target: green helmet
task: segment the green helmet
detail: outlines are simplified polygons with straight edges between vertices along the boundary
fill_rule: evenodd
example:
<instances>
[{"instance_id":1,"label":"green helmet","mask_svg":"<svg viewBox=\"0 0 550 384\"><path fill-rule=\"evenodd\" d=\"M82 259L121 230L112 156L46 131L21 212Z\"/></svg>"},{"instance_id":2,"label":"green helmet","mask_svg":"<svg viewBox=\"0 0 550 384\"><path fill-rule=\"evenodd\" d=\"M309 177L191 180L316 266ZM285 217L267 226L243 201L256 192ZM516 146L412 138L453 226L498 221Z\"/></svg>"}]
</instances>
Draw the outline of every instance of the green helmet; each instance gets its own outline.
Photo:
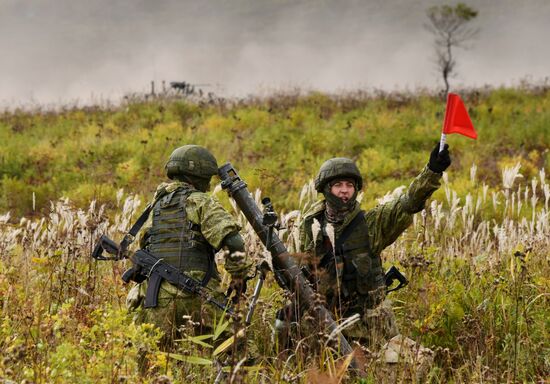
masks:
<instances>
[{"instance_id":1,"label":"green helmet","mask_svg":"<svg viewBox=\"0 0 550 384\"><path fill-rule=\"evenodd\" d=\"M215 157L204 147L197 145L185 145L174 150L165 166L166 173L169 178L173 179L183 175L197 177L203 179L209 179L218 173L218 166Z\"/></svg>"},{"instance_id":2,"label":"green helmet","mask_svg":"<svg viewBox=\"0 0 550 384\"><path fill-rule=\"evenodd\" d=\"M356 182L356 189L359 190L362 188L363 179L354 161L348 158L343 158L333 158L326 161L320 166L319 172L315 180L315 187L318 192L323 192L324 188L329 181L339 178L353 178Z\"/></svg>"}]
</instances>

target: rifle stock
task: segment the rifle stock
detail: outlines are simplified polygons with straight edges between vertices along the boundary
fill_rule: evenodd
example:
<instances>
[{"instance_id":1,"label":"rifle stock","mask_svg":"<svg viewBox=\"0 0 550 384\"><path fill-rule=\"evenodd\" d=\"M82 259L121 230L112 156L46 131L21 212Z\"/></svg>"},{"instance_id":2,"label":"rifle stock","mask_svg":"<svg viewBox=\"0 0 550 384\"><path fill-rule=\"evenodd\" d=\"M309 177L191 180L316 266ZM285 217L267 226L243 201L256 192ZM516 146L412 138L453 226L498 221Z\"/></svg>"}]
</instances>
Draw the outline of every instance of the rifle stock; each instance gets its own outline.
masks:
<instances>
[{"instance_id":1,"label":"rifle stock","mask_svg":"<svg viewBox=\"0 0 550 384\"><path fill-rule=\"evenodd\" d=\"M96 244L92 253L92 257L97 260L118 260L124 257L119 257L120 245L105 235L101 235L98 242ZM103 251L106 251L108 254L115 255L114 257L103 256Z\"/></svg>"}]
</instances>

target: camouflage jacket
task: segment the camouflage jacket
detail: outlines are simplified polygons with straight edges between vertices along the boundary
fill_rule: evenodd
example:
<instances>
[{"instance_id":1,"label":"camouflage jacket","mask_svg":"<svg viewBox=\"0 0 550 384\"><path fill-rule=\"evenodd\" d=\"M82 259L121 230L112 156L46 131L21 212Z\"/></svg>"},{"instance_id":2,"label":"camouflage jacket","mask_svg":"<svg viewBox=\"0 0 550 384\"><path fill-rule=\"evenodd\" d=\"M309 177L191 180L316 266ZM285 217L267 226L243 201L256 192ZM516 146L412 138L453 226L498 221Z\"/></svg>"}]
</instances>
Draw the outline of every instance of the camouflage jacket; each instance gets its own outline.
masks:
<instances>
[{"instance_id":1,"label":"camouflage jacket","mask_svg":"<svg viewBox=\"0 0 550 384\"><path fill-rule=\"evenodd\" d=\"M364 218L352 233L350 242L361 243L350 255L352 261L360 275L350 288L354 292L359 291L359 295L365 295L375 289L381 288L383 284L383 277L380 254L388 246L393 243L404 230L412 223L413 215L423 209L426 201L440 185L441 174L432 172L427 166L423 170L414 180L404 194L393 200L377 206L364 213ZM327 222L324 218L325 201L321 200L313 205L305 214L300 227L300 237L301 251L305 253L306 258L299 262L317 268L323 256L319 250L323 250L322 243L326 242L326 233ZM336 242L344 230L361 211L358 203L355 209L349 213L341 224L333 226ZM322 228L318 231L317 238L313 239L313 228L315 220L320 221ZM326 288L329 292L335 284L329 277ZM319 288L322 293L327 293L321 284ZM368 281L376 278L376 282ZM376 274L371 270L377 269Z\"/></svg>"},{"instance_id":2,"label":"camouflage jacket","mask_svg":"<svg viewBox=\"0 0 550 384\"><path fill-rule=\"evenodd\" d=\"M217 199L207 194L197 190L193 190L187 197L185 208L187 219L200 227L201 234L212 247L216 251L220 250L223 245L223 240L227 235L239 232L240 227L233 218L222 206ZM246 254L234 254L226 258L225 268L234 278L244 276L250 267L251 263L247 261ZM170 193L180 187L185 187L189 189L194 189L192 185L179 181L163 183L158 186L153 199L154 203L162 196ZM140 239L140 245L143 249L147 244L148 233L151 227L151 220L149 224Z\"/></svg>"},{"instance_id":3,"label":"camouflage jacket","mask_svg":"<svg viewBox=\"0 0 550 384\"><path fill-rule=\"evenodd\" d=\"M423 170L414 180L406 191L398 198L375 207L366 212L366 219L369 230L365 234L368 238L373 253L379 254L388 246L394 242L397 238L412 222L413 215L423 209L426 201L440 186L441 174L433 172L426 166ZM312 218L325 210L325 201L321 200L314 204L304 215L300 228L300 243L302 252L308 252L314 250L314 245L311 228ZM334 227L336 239L341 234L343 230L355 217L361 211L358 203L355 209L346 216L342 224Z\"/></svg>"}]
</instances>

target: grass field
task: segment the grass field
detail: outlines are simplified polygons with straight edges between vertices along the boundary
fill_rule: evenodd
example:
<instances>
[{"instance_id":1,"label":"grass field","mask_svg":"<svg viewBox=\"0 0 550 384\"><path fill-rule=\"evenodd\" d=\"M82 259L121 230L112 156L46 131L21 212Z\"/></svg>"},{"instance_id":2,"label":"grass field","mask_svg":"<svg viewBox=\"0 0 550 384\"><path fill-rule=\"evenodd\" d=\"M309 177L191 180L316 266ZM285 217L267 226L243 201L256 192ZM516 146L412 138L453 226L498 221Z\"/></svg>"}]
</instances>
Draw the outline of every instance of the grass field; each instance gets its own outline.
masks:
<instances>
[{"instance_id":1,"label":"grass field","mask_svg":"<svg viewBox=\"0 0 550 384\"><path fill-rule=\"evenodd\" d=\"M231 161L257 197L270 196L286 227L280 233L291 252L298 248L296 232L301 213L317 197L309 183L324 159L342 155L356 160L366 180L361 204L366 210L409 181L423 168L440 132L445 103L430 94L355 94L336 95L295 93L259 99L194 102L170 99L134 100L117 107L61 108L57 111L4 111L0 116L1 199L0 204L0 351L0 378L6 383L94 383L99 382L196 383L215 380L215 333L205 340L190 334L178 342L171 356L158 350L159 332L147 325L135 325L124 307L127 288L119 278L129 263L97 263L89 257L94 241L104 232L119 241L163 178L163 166L172 149L190 142L208 147L221 163ZM396 263L411 280L407 288L391 294L401 333L434 350L435 361L426 382L546 382L550 376L550 278L549 168L550 160L550 92L544 86L521 89L471 90L462 94L480 137L476 142L456 135L448 137L453 160L442 185L405 234L383 253L385 267ZM253 367L231 364L228 376L236 382L382 382L390 379L373 351L363 352L366 378L349 377L345 362L327 348L321 355L309 356L298 351L283 359L270 336L275 312L285 296L269 274L253 323L245 332L259 347L260 356ZM241 221L249 252L256 259L266 256L263 246L224 193L212 188L224 205ZM153 366L148 372L138 373L137 355L147 352ZM415 373L399 365L396 380L405 382ZM221 318L217 330L227 325Z\"/></svg>"}]
</instances>

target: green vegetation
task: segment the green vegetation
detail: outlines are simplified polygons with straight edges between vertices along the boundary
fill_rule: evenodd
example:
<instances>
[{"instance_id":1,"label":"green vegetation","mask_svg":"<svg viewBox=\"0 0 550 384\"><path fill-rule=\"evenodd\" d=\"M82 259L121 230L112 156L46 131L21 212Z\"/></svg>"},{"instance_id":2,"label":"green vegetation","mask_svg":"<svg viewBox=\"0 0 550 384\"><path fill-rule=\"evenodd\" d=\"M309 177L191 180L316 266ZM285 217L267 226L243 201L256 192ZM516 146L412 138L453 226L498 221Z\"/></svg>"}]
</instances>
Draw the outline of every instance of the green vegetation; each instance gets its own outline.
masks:
<instances>
[{"instance_id":1,"label":"green vegetation","mask_svg":"<svg viewBox=\"0 0 550 384\"><path fill-rule=\"evenodd\" d=\"M92 199L112 205L117 190L122 188L147 199L162 178L165 161L173 149L188 142L204 145L214 153L220 162L231 161L243 175L252 190L260 186L285 210L296 209L295 194L315 173L322 162L329 157L344 156L356 159L367 180L365 201L369 204L395 186L408 183L426 162L429 151L438 139L444 111L444 102L428 95L383 95L376 97L361 95L346 95L335 97L317 93L306 96L285 95L263 100L196 105L183 101L163 100L148 102L136 102L114 109L70 109L58 111L6 112L0 115L0 171L1 189L0 212L11 211L13 217L40 215L47 212L50 201L66 196L80 207L86 206ZM524 176L529 178L549 163L550 119L550 94L546 92L502 89L490 92L472 92L464 97L479 134L477 142L456 135L449 138L454 161L452 172L453 181L468 179L470 165L477 164L480 178L492 186L498 184L502 165L513 165L521 158Z\"/></svg>"},{"instance_id":2,"label":"green vegetation","mask_svg":"<svg viewBox=\"0 0 550 384\"><path fill-rule=\"evenodd\" d=\"M429 152L439 137L445 103L429 95L313 95L281 95L267 99L199 104L170 100L131 103L117 108L68 109L59 111L5 112L0 116L1 201L0 228L0 380L41 383L103 382L190 383L213 381L216 372L211 334L201 338L191 334L179 341L171 355L158 350L159 333L148 325L136 326L124 309L127 289L119 277L129 263L97 263L89 257L93 243L101 232L119 241L163 177L164 161L175 147L193 142L210 148L220 162L231 161L252 190L270 196L285 225L281 233L291 252L296 249L296 224L302 211L316 196L308 182L323 161L334 156L354 157L366 179L362 204L367 209L400 185L407 185L427 161ZM453 162L444 184L408 231L382 254L387 265L398 264L412 281L407 288L391 295L402 333L434 351L435 361L427 380L434 382L543 382L550 371L549 321L550 187L546 176L550 170L550 93L544 88L472 91L463 95L479 135L477 142L454 135L449 137ZM258 346L259 356L251 368L232 362L228 374L236 382L356 382L345 375L346 363L328 348L319 355L309 356L299 349L283 358L271 340L271 324L284 295L269 275L248 336ZM404 381L415 374L414 367L399 365L389 374L371 351L362 351L368 376L360 382ZM257 238L238 212L233 213L243 224L243 232L250 254L258 259L266 255ZM137 360L145 353L151 361L151 369L140 374ZM233 211L229 200L219 191L216 195ZM228 325L220 321L215 332Z\"/></svg>"}]
</instances>

